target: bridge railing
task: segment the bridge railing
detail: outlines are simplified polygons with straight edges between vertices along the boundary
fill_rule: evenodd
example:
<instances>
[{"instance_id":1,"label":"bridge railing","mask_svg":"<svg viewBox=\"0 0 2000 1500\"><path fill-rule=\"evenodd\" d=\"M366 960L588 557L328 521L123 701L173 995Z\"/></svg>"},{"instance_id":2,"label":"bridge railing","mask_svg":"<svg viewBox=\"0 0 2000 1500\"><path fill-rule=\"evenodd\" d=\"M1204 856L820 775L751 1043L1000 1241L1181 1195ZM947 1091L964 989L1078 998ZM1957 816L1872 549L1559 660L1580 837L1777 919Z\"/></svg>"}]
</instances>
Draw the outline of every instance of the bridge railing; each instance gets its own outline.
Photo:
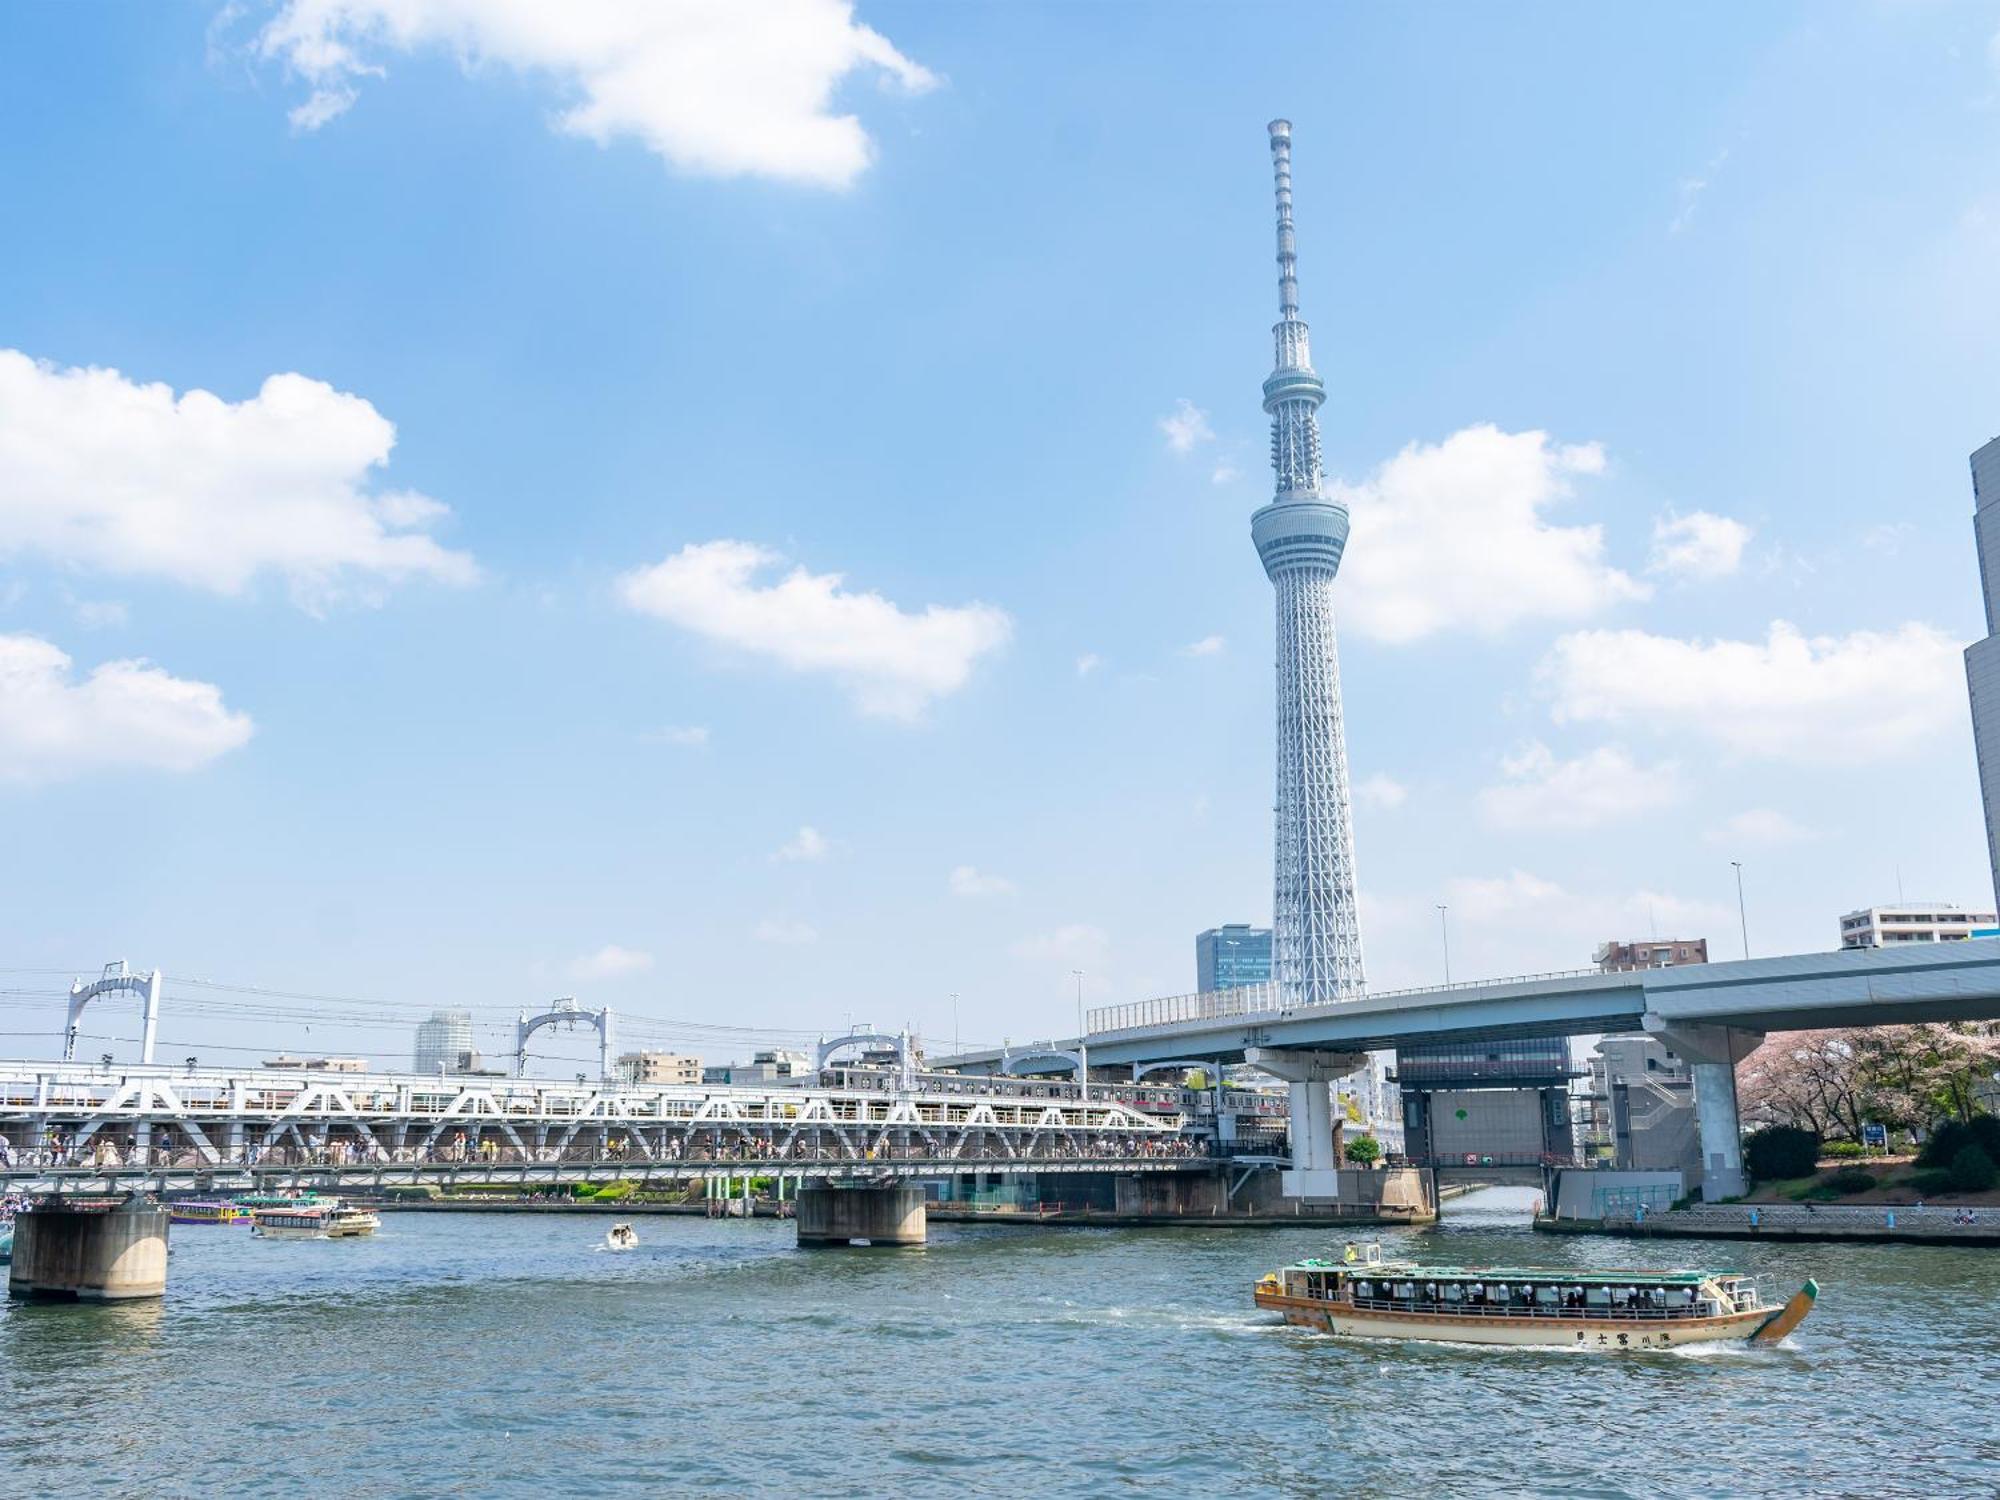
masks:
<instances>
[{"instance_id":1,"label":"bridge railing","mask_svg":"<svg viewBox=\"0 0 2000 1500\"><path fill-rule=\"evenodd\" d=\"M1157 998L1092 1009L1085 1014L1088 1034L1276 1011L1280 1005L1277 985L1269 983Z\"/></svg>"}]
</instances>

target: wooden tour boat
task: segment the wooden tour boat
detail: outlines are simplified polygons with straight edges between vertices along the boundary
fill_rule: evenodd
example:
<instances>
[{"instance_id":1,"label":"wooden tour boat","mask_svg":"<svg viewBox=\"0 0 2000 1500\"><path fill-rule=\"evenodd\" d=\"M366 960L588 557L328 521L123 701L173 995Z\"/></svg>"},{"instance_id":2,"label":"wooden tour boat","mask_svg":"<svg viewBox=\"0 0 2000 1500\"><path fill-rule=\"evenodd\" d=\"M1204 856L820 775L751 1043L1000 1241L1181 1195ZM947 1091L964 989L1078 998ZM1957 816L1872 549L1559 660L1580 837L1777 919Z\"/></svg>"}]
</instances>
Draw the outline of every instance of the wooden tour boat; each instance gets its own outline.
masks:
<instances>
[{"instance_id":1,"label":"wooden tour boat","mask_svg":"<svg viewBox=\"0 0 2000 1500\"><path fill-rule=\"evenodd\" d=\"M1350 1337L1606 1349L1656 1348L1711 1341L1777 1342L1798 1326L1812 1309L1819 1288L1810 1279L1783 1306L1764 1303L1753 1278L1733 1271L1430 1266L1382 1259L1379 1246L1350 1247L1341 1261L1309 1259L1267 1274L1255 1284L1255 1305L1282 1313L1287 1322Z\"/></svg>"}]
</instances>

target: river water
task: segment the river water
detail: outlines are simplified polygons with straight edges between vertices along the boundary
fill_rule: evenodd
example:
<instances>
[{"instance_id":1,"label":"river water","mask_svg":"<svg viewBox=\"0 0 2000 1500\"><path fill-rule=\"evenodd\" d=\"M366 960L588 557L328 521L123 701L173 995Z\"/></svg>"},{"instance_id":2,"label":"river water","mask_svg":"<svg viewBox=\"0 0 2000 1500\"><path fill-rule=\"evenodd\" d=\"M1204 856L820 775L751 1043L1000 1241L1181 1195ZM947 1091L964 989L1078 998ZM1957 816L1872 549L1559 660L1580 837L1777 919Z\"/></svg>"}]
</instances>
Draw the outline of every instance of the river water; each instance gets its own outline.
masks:
<instances>
[{"instance_id":1,"label":"river water","mask_svg":"<svg viewBox=\"0 0 2000 1500\"><path fill-rule=\"evenodd\" d=\"M1540 1495L1993 1495L2000 1491L2000 1269L1993 1250L1904 1246L1748 1246L1535 1237L1525 1225L1525 1195L1496 1191L1451 1203L1440 1229L1383 1233L1384 1254L1463 1262L1735 1265L1767 1276L1767 1296L1814 1274L1825 1287L1817 1313L1782 1346L1613 1354L1352 1343L1283 1326L1248 1305L1251 1280L1272 1265L1330 1249L1322 1231L1039 1229L934 1224L925 1250L797 1251L789 1223L642 1217L636 1252L603 1253L601 1217L392 1213L372 1240L261 1242L241 1228L175 1226L166 1300L114 1307L8 1305L0 1314L0 1494L470 1496L716 1492L727 1494Z\"/></svg>"}]
</instances>

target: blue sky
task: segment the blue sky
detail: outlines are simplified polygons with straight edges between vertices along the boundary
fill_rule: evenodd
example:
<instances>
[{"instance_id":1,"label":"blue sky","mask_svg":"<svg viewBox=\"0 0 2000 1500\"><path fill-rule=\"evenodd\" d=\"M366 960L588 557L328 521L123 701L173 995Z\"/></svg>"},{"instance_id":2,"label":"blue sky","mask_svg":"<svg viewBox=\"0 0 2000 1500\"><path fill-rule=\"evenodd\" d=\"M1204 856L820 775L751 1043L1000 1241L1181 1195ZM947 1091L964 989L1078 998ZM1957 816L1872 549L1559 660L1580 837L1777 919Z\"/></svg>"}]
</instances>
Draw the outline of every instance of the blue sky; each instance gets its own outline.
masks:
<instances>
[{"instance_id":1,"label":"blue sky","mask_svg":"<svg viewBox=\"0 0 2000 1500\"><path fill-rule=\"evenodd\" d=\"M1368 969L1378 988L1438 978L1437 902L1449 905L1455 977L1578 966L1602 937L1694 933L1736 951L1732 858L1744 861L1754 948L1829 948L1840 911L1893 898L1989 899L1959 648L1982 631L1965 456L2000 426L2000 5L1384 7L835 5L547 8L463 0L297 0L285 5L10 6L0 20L0 473L0 962L14 1049L45 1054L61 1021L54 974L121 956L191 978L499 1015L565 993L645 1017L803 1033L862 1018L950 1035L955 990L966 1039L1041 1036L1068 1023L1077 966L1095 1003L1191 989L1197 928L1269 917L1271 600L1246 525L1270 489L1259 395L1275 312L1265 120L1294 119L1303 312L1313 326L1328 464L1356 512L1340 620ZM321 1019L309 1040L271 1020L168 1010L169 1051L310 1045L400 1056L405 1029ZM589 1049L558 1037L541 1065L560 1071Z\"/></svg>"}]
</instances>

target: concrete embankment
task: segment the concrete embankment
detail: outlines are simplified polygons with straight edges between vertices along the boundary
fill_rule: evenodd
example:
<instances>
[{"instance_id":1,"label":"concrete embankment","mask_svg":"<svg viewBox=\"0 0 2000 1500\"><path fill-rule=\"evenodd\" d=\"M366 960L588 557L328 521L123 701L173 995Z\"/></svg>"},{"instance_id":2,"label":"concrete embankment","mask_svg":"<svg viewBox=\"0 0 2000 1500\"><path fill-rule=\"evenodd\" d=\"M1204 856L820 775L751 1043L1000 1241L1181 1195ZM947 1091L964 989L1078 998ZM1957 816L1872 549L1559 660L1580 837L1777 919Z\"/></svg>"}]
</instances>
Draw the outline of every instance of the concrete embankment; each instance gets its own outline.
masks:
<instances>
[{"instance_id":1,"label":"concrete embankment","mask_svg":"<svg viewBox=\"0 0 2000 1500\"><path fill-rule=\"evenodd\" d=\"M1017 1226L1085 1226L1102 1228L1191 1227L1293 1228L1310 1225L1344 1228L1404 1226L1431 1222L1426 1218L1317 1212L1205 1213L1153 1214L1080 1209L983 1208L934 1202L926 1207L931 1222L1003 1224ZM563 1214L599 1215L616 1218L662 1215L740 1217L711 1213L705 1202L686 1204L436 1200L387 1200L371 1205L389 1212ZM752 1200L752 1217L780 1217L769 1201Z\"/></svg>"},{"instance_id":2,"label":"concrete embankment","mask_svg":"<svg viewBox=\"0 0 2000 1500\"><path fill-rule=\"evenodd\" d=\"M1179 1228L1202 1227L1253 1228L1294 1228L1312 1226L1335 1228L1400 1227L1431 1222L1430 1218L1318 1212L1257 1212L1156 1214L1093 1210L1001 1210L934 1204L928 1210L932 1222L980 1223L1022 1226L1070 1226L1106 1228Z\"/></svg>"},{"instance_id":3,"label":"concrete embankment","mask_svg":"<svg viewBox=\"0 0 2000 1500\"><path fill-rule=\"evenodd\" d=\"M1829 1208L1813 1213L1759 1207L1755 1224L1746 1210L1732 1211L1733 1205L1706 1209L1661 1212L1644 1218L1584 1219L1537 1217L1533 1227L1541 1233L1599 1235L1626 1238L1688 1238L1819 1243L1884 1243L2000 1247L2000 1215L1979 1215L1972 1224L1952 1222L1949 1209L1897 1209L1892 1220L1883 1210Z\"/></svg>"}]
</instances>

